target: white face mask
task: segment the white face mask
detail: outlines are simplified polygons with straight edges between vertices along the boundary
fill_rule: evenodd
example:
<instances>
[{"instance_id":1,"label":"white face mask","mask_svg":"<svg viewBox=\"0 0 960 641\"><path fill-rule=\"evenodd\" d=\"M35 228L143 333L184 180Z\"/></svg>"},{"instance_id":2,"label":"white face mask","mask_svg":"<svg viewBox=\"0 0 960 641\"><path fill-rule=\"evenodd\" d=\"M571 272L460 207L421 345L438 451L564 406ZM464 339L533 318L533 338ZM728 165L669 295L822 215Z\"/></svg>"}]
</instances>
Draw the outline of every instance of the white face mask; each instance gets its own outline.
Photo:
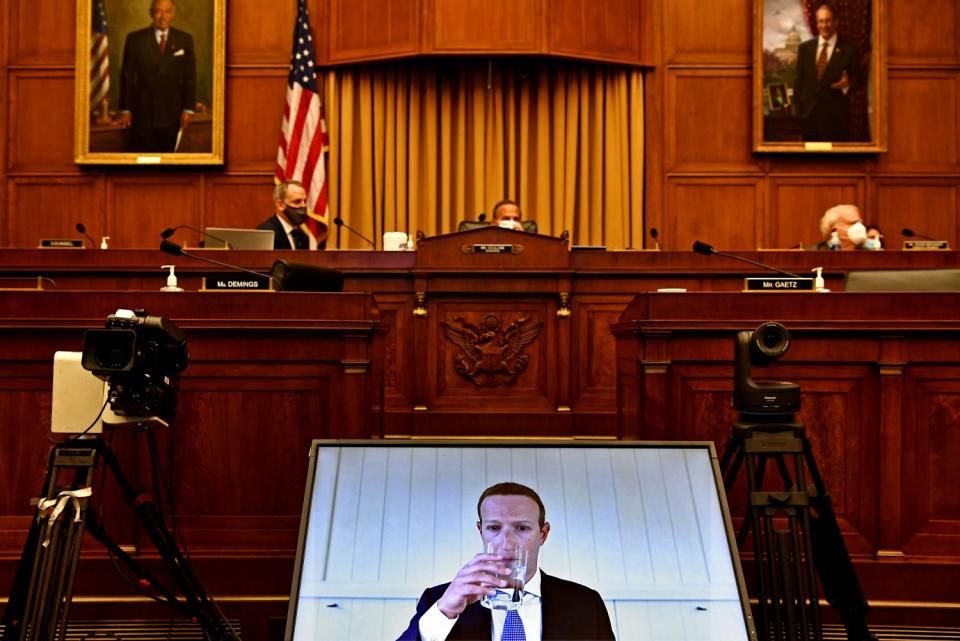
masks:
<instances>
[{"instance_id":1,"label":"white face mask","mask_svg":"<svg viewBox=\"0 0 960 641\"><path fill-rule=\"evenodd\" d=\"M864 242L864 249L869 250L877 250L881 249L880 239L876 237L868 237Z\"/></svg>"},{"instance_id":2,"label":"white face mask","mask_svg":"<svg viewBox=\"0 0 960 641\"><path fill-rule=\"evenodd\" d=\"M859 245L863 244L867 237L866 229L862 222L856 222L848 228L847 235L850 241L855 245Z\"/></svg>"}]
</instances>

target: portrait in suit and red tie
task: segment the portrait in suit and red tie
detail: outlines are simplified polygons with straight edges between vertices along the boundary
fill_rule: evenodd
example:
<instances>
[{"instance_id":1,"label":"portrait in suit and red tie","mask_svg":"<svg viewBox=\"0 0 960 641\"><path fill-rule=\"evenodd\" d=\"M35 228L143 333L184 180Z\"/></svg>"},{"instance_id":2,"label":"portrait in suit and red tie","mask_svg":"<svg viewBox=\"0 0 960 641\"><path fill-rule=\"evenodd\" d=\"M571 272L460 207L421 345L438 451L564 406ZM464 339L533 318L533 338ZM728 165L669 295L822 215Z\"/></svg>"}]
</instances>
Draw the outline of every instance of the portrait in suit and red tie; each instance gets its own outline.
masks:
<instances>
[{"instance_id":1,"label":"portrait in suit and red tie","mask_svg":"<svg viewBox=\"0 0 960 641\"><path fill-rule=\"evenodd\" d=\"M86 113L88 118L78 118L76 153L78 162L85 162L89 154L108 154L88 161L112 163L136 163L138 157L149 155L157 157L159 162L215 164L222 161L223 105L223 71L225 55L225 0L79 0L81 13L90 13L90 22L81 26L80 40L84 40L88 26L90 47L78 52L76 102L77 115Z\"/></svg>"},{"instance_id":2,"label":"portrait in suit and red tie","mask_svg":"<svg viewBox=\"0 0 960 641\"><path fill-rule=\"evenodd\" d=\"M755 126L754 141L756 151L840 151L844 149L882 150L885 144L884 109L885 79L882 64L884 53L876 3L871 0L755 0L760 18L757 22L754 58L756 73L754 101Z\"/></svg>"}]
</instances>

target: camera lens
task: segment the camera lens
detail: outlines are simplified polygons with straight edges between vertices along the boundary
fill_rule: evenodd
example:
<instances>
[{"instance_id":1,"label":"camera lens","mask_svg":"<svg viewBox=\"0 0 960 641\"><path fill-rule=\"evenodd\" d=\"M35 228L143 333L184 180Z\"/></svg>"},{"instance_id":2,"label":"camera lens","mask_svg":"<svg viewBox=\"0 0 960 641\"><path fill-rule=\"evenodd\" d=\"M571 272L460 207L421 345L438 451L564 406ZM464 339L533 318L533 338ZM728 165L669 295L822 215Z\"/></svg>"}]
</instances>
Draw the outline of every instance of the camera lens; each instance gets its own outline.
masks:
<instances>
[{"instance_id":1,"label":"camera lens","mask_svg":"<svg viewBox=\"0 0 960 641\"><path fill-rule=\"evenodd\" d=\"M82 362L84 368L95 373L106 373L127 371L133 367L134 363L136 340L136 334L133 330L115 329L106 329L102 330L88 330L85 335Z\"/></svg>"},{"instance_id":2,"label":"camera lens","mask_svg":"<svg viewBox=\"0 0 960 641\"><path fill-rule=\"evenodd\" d=\"M106 369L122 369L130 360L131 355L126 346L108 344L99 346L94 350L94 358L99 368Z\"/></svg>"},{"instance_id":3,"label":"camera lens","mask_svg":"<svg viewBox=\"0 0 960 641\"><path fill-rule=\"evenodd\" d=\"M776 358L782 355L788 350L790 342L790 336L788 331L783 325L773 322L768 322L760 326L753 334L753 344L758 351L765 356L771 358Z\"/></svg>"}]
</instances>

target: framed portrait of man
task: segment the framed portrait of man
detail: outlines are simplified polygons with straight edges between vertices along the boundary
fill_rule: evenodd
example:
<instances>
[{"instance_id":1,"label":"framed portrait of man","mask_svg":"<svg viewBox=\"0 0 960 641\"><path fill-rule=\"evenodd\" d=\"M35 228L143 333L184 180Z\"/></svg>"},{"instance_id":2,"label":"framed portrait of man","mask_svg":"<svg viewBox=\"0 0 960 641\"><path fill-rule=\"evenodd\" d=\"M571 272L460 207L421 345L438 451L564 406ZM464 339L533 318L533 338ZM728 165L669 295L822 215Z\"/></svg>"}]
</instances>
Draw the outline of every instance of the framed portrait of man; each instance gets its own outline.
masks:
<instances>
[{"instance_id":1,"label":"framed portrait of man","mask_svg":"<svg viewBox=\"0 0 960 641\"><path fill-rule=\"evenodd\" d=\"M841 153L886 151L887 128L884 0L754 0L754 63L753 70L754 150L761 152L828 152Z\"/></svg>"},{"instance_id":2,"label":"framed portrait of man","mask_svg":"<svg viewBox=\"0 0 960 641\"><path fill-rule=\"evenodd\" d=\"M223 165L224 136L225 0L77 0L77 32L75 98L75 161L80 164L117 165Z\"/></svg>"}]
</instances>

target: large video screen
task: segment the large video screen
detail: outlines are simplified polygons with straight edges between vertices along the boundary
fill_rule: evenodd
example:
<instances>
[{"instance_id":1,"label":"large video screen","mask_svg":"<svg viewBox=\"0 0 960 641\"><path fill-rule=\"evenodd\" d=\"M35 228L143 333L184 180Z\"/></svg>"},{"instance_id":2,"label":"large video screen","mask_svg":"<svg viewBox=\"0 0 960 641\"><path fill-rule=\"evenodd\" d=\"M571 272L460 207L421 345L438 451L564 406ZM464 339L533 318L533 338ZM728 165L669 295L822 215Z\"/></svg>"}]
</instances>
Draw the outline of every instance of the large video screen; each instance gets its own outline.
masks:
<instances>
[{"instance_id":1,"label":"large video screen","mask_svg":"<svg viewBox=\"0 0 960 641\"><path fill-rule=\"evenodd\" d=\"M536 620L544 638L570 638L593 614L578 614L594 601L616 640L753 641L755 635L714 449L711 443L575 442L484 441L480 442L371 442L315 441L312 446L286 634L287 641L417 639L418 607L429 605L465 564L484 551L483 537L491 536L489 523L479 528L478 500L486 488L503 483L517 483L533 490L542 500L546 529L537 522L531 527L537 537L538 595L542 617ZM461 613L457 625L491 626L489 638L498 639L505 620L474 603ZM485 518L491 523L488 507L499 504L484 502ZM559 619L569 632L557 632ZM596 632L579 638L607 637Z\"/></svg>"}]
</instances>

